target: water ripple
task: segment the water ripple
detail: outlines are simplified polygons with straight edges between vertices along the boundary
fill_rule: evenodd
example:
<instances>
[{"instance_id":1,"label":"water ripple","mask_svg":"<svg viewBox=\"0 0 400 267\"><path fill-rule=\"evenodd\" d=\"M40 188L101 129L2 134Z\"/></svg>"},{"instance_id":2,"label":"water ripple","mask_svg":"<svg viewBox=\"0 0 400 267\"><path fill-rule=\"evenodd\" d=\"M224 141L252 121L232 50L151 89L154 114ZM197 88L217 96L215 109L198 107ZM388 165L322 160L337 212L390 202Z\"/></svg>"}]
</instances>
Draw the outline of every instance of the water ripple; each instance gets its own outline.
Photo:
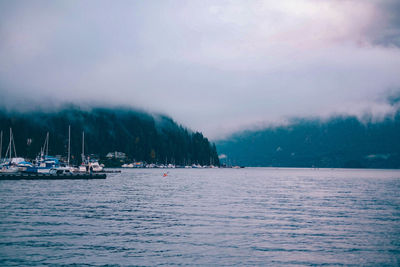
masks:
<instances>
[{"instance_id":1,"label":"water ripple","mask_svg":"<svg viewBox=\"0 0 400 267\"><path fill-rule=\"evenodd\" d=\"M267 265L282 266L358 266L379 265L396 266L400 265L400 172L393 170L323 170L258 168L240 169L241 170L219 169L190 170L186 169L170 170L167 178L162 177L163 170L125 170L120 174L110 174L106 180L56 181L0 181L0 266L76 265L81 266L151 266L158 265L231 266Z\"/></svg>"}]
</instances>

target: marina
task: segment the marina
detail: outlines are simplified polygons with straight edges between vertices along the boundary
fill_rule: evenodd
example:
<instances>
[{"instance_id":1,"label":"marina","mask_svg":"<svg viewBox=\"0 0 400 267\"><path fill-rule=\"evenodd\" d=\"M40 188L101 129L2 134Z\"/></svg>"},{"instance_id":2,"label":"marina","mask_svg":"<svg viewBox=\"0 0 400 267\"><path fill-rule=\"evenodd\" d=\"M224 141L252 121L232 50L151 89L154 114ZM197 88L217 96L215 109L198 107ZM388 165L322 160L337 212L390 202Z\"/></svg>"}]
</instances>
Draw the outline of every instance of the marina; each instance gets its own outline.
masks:
<instances>
[{"instance_id":1,"label":"marina","mask_svg":"<svg viewBox=\"0 0 400 267\"><path fill-rule=\"evenodd\" d=\"M23 158L18 158L16 151L12 130L10 127L10 139L6 154L7 158L1 158L3 131L0 132L0 180L27 180L50 179L54 180L65 179L106 179L106 173L120 172L121 171L108 170L104 170L102 165L100 165L96 159L90 159L84 155L84 134L83 132L82 149L82 164L78 167L71 165L70 159L71 155L70 150L70 142L71 130L69 125L68 130L68 156L66 162L61 161L56 157L48 155L49 145L49 132L47 132L44 144L41 148L39 153L35 160L31 162Z\"/></svg>"}]
</instances>

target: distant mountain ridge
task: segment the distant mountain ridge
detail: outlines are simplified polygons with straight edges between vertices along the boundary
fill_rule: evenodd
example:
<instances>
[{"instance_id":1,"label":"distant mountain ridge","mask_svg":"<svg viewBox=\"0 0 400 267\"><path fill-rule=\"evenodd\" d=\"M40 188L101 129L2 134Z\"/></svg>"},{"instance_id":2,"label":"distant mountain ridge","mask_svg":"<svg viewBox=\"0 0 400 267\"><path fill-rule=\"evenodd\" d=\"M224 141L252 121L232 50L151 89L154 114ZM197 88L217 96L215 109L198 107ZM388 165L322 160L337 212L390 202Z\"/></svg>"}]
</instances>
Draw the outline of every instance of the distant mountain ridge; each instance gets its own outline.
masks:
<instances>
[{"instance_id":1,"label":"distant mountain ridge","mask_svg":"<svg viewBox=\"0 0 400 267\"><path fill-rule=\"evenodd\" d=\"M287 126L269 128L262 130L239 133L225 140L216 142L219 153L228 156L223 162L237 165L254 166L297 167L367 168L400 168L400 110L392 117L387 117L383 121L363 123L354 117L335 117L323 122L319 120L298 120Z\"/></svg>"},{"instance_id":2,"label":"distant mountain ridge","mask_svg":"<svg viewBox=\"0 0 400 267\"><path fill-rule=\"evenodd\" d=\"M0 130L3 130L3 144L2 155L4 156L8 140L9 126L13 129L17 152L19 156L34 158L40 150L45 138L46 132L50 133L49 155L67 155L68 133L68 126L71 125L71 153L75 162L79 162L80 158L82 142L82 131L85 131L85 150L87 154L96 154L103 158L109 152L118 151L126 153L131 160L144 161L151 163L160 163L191 164L196 163L204 165L213 164L218 166L219 162L215 146L208 141L201 133L191 131L178 124L168 117L160 114L154 115L144 112L126 108L94 108L85 110L75 106L69 106L56 111L12 112L0 110Z\"/></svg>"}]
</instances>

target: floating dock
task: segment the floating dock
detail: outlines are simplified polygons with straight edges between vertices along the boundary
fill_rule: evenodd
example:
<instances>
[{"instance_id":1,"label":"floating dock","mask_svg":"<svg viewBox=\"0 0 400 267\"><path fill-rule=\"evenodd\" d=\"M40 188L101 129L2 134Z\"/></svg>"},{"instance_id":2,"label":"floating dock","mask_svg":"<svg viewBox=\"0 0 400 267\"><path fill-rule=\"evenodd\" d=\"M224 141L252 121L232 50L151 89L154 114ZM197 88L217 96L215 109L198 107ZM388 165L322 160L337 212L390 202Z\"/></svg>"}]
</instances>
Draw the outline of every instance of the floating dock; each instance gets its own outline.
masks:
<instances>
[{"instance_id":1,"label":"floating dock","mask_svg":"<svg viewBox=\"0 0 400 267\"><path fill-rule=\"evenodd\" d=\"M102 173L102 174L91 173L65 174L52 174L30 173L0 173L0 180L53 180L74 179L72 180L81 179L106 179L106 174Z\"/></svg>"}]
</instances>

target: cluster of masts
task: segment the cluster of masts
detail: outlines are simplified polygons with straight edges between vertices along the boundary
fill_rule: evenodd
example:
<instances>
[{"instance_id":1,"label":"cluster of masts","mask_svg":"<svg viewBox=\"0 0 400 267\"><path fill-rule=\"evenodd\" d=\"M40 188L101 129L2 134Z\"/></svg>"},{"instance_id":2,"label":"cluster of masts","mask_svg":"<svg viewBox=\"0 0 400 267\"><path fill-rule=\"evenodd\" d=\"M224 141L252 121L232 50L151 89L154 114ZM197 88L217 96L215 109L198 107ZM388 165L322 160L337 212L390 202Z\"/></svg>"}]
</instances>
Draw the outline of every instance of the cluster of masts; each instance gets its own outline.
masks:
<instances>
[{"instance_id":1,"label":"cluster of masts","mask_svg":"<svg viewBox=\"0 0 400 267\"><path fill-rule=\"evenodd\" d=\"M14 139L13 137L12 128L10 128L10 135L9 144L7 150L5 154L5 157L9 156L8 157L9 159L13 158L12 151L14 151L14 155L15 159L17 156L16 152ZM3 131L1 131L0 134L0 161L1 163L3 159L2 156L3 136Z\"/></svg>"},{"instance_id":2,"label":"cluster of masts","mask_svg":"<svg viewBox=\"0 0 400 267\"><path fill-rule=\"evenodd\" d=\"M82 165L77 168L71 166L70 161L71 155L70 151L71 143L71 128L69 125L68 130L68 153L66 166L61 166L57 158L49 156L49 132L47 132L45 140L38 156L33 164L22 158L18 158L17 156L13 134L11 127L10 130L9 144L4 158L2 158L3 131L0 132L0 171L7 172L9 171L20 170L36 172L49 172L53 169L62 168L69 171L74 172L78 171L83 172L91 170L102 172L104 166L99 165L98 160L91 160L85 157L85 133L82 131ZM210 165L203 166L199 164L184 165L182 166L170 163L162 164L147 164L143 162L135 162L127 164L123 164L121 168L218 168L212 164L212 160L210 157Z\"/></svg>"},{"instance_id":3,"label":"cluster of masts","mask_svg":"<svg viewBox=\"0 0 400 267\"><path fill-rule=\"evenodd\" d=\"M17 155L12 130L10 127L10 138L8 147L3 159L2 155L3 135L3 131L0 132L0 172L26 172L45 173L60 172L58 171L67 172L84 172L95 171L99 172L103 171L103 167L97 161L97 160L86 158L84 152L84 132L82 132L82 165L78 167L74 167L70 165L70 161L71 155L70 151L71 141L71 128L69 125L68 130L68 154L66 163L60 163L56 157L49 156L49 132L47 132L44 144L41 148L37 158L32 163L27 161L23 158L18 158Z\"/></svg>"}]
</instances>

